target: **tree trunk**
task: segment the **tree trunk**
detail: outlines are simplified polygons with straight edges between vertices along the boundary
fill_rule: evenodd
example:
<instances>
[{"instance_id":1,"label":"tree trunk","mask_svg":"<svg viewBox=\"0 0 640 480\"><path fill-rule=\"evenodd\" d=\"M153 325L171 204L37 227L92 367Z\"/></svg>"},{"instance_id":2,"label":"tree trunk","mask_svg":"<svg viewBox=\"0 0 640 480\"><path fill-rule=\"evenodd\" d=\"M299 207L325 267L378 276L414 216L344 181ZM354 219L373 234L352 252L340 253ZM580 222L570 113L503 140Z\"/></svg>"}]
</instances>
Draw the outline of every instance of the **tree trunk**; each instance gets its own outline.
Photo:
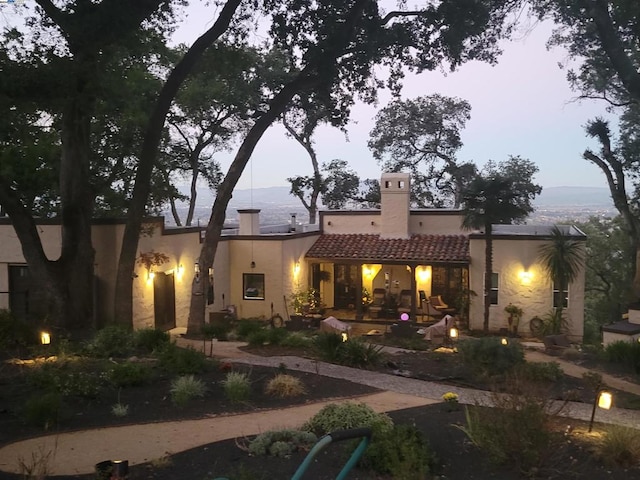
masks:
<instances>
[{"instance_id":1,"label":"tree trunk","mask_svg":"<svg viewBox=\"0 0 640 480\"><path fill-rule=\"evenodd\" d=\"M286 108L295 95L311 87L316 81L315 77L309 77L304 69L299 75L279 92L270 103L270 109L258 119L245 138L236 155L217 193L201 250L199 261L202 270L206 272L212 267L225 218L227 206L232 196L232 193L258 142L264 133ZM202 278L198 281L194 278L192 285L192 293L188 326L188 334L196 334L200 332L205 322L205 294L208 280L204 282Z\"/></svg>"},{"instance_id":2,"label":"tree trunk","mask_svg":"<svg viewBox=\"0 0 640 480\"><path fill-rule=\"evenodd\" d=\"M483 329L486 334L489 330L489 323L491 299L492 279L492 253L493 249L492 240L492 225L489 223L485 225L485 277L484 282L485 286L484 293L484 306Z\"/></svg>"},{"instance_id":3,"label":"tree trunk","mask_svg":"<svg viewBox=\"0 0 640 480\"><path fill-rule=\"evenodd\" d=\"M150 183L166 117L172 102L179 88L206 49L212 44L228 29L230 22L242 0L227 0L213 26L198 38L180 61L171 72L159 95L157 103L148 124L144 139L134 187L121 247L115 290L115 322L132 327L132 274L134 269L140 229L150 191Z\"/></svg>"}]
</instances>

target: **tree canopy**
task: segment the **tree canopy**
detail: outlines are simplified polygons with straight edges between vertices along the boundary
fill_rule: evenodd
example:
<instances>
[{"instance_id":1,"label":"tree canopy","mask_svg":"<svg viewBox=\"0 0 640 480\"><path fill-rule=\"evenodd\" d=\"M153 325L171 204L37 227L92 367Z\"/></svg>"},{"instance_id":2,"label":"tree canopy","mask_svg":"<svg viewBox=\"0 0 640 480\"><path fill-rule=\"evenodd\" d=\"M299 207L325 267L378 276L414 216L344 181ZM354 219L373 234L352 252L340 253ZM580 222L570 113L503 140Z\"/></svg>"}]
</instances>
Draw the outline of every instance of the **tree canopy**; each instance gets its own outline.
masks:
<instances>
[{"instance_id":1,"label":"tree canopy","mask_svg":"<svg viewBox=\"0 0 640 480\"><path fill-rule=\"evenodd\" d=\"M461 133L470 117L471 106L467 101L435 94L408 100L394 100L377 114L374 128L370 133L369 147L374 157L382 166L385 171L409 171L414 179L412 186L412 202L419 207L435 206L439 207L448 205L457 208L460 204L460 197L463 186L477 171L473 164L459 164L456 155L462 146Z\"/></svg>"}]
</instances>

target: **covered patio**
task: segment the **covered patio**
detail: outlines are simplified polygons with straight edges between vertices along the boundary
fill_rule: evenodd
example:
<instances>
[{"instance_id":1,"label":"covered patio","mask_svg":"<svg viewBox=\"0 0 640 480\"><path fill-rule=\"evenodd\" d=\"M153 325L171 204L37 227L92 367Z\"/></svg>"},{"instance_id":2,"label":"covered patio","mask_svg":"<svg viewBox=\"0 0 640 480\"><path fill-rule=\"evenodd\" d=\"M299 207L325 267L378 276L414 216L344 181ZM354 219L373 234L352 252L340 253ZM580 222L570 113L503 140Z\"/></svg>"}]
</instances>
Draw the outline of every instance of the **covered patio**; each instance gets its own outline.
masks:
<instances>
[{"instance_id":1,"label":"covered patio","mask_svg":"<svg viewBox=\"0 0 640 480\"><path fill-rule=\"evenodd\" d=\"M322 234L305 255L310 267L310 286L320 292L322 301L330 314L338 318L384 324L398 319L402 313L407 313L411 321L420 322L432 320L445 308L447 313L455 313L462 297L468 294L469 241L466 235L427 235L415 234L406 239L396 238L383 238L375 234ZM438 310L429 301L430 297L439 297L445 306Z\"/></svg>"}]
</instances>

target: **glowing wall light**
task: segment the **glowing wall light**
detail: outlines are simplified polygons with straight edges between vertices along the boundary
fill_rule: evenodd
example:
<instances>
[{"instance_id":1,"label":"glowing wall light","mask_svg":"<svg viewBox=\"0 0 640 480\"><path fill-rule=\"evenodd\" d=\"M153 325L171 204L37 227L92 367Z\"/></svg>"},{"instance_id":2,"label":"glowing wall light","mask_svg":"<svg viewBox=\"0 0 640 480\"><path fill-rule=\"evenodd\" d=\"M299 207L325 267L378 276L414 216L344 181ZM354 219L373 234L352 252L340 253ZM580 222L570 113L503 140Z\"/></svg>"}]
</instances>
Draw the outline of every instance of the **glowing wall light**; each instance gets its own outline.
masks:
<instances>
[{"instance_id":1,"label":"glowing wall light","mask_svg":"<svg viewBox=\"0 0 640 480\"><path fill-rule=\"evenodd\" d=\"M520 280L523 285L530 285L532 281L533 277L532 273L528 271L520 271L519 276Z\"/></svg>"},{"instance_id":2,"label":"glowing wall light","mask_svg":"<svg viewBox=\"0 0 640 480\"><path fill-rule=\"evenodd\" d=\"M431 273L429 268L425 266L424 266L417 270L418 275L418 279L420 282L424 282L428 281L430 277L430 273Z\"/></svg>"},{"instance_id":3,"label":"glowing wall light","mask_svg":"<svg viewBox=\"0 0 640 480\"><path fill-rule=\"evenodd\" d=\"M155 272L151 271L148 271L148 275L147 280L148 283L152 283L154 278L155 278Z\"/></svg>"},{"instance_id":4,"label":"glowing wall light","mask_svg":"<svg viewBox=\"0 0 640 480\"><path fill-rule=\"evenodd\" d=\"M294 276L298 276L300 272L301 268L299 261L294 264L293 271Z\"/></svg>"}]
</instances>

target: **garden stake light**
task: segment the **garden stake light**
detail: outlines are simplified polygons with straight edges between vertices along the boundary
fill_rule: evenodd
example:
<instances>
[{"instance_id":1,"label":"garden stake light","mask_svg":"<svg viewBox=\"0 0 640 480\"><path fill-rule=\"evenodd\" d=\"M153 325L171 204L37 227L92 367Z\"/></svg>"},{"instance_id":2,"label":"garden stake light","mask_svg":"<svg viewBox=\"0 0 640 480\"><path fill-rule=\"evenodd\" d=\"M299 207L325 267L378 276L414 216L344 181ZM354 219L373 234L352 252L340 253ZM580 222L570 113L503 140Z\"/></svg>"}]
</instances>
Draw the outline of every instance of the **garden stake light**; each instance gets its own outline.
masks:
<instances>
[{"instance_id":1,"label":"garden stake light","mask_svg":"<svg viewBox=\"0 0 640 480\"><path fill-rule=\"evenodd\" d=\"M611 409L612 403L612 395L610 392L603 390L598 390L595 397L591 416L589 426L588 432L591 433L592 431L595 416L596 408L597 407L607 410Z\"/></svg>"},{"instance_id":2,"label":"garden stake light","mask_svg":"<svg viewBox=\"0 0 640 480\"><path fill-rule=\"evenodd\" d=\"M51 341L50 333L46 332L42 331L44 332L41 332L40 339L42 345L48 345L52 342Z\"/></svg>"}]
</instances>

